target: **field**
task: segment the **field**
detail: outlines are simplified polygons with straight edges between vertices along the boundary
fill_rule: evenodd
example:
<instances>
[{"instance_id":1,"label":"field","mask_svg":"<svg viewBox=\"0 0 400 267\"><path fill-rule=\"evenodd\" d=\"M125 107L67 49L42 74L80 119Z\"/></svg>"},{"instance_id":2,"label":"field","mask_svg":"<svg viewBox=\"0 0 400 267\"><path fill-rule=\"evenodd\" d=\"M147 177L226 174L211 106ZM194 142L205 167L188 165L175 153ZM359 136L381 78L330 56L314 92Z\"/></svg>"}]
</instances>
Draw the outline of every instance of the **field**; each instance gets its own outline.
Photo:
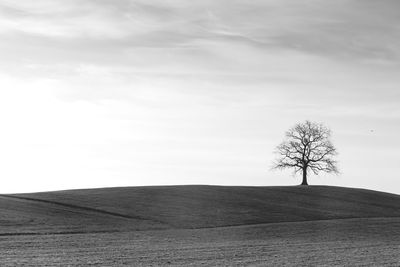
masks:
<instances>
[{"instance_id":1,"label":"field","mask_svg":"<svg viewBox=\"0 0 400 267\"><path fill-rule=\"evenodd\" d=\"M124 266L244 266L400 266L400 196L367 190L332 187L223 187L201 186L178 186L174 187L141 187L62 191L30 194L4 195L0 196L0 258L1 266Z\"/></svg>"}]
</instances>

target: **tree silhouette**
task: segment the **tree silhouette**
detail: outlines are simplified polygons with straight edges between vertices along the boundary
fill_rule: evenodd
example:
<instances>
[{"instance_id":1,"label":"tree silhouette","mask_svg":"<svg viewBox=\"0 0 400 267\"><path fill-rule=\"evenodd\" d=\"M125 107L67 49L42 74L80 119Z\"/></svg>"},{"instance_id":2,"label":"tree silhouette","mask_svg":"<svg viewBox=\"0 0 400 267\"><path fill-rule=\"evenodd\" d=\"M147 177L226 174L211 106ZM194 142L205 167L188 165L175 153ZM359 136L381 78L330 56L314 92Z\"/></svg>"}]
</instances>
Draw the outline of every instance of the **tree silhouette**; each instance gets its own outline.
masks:
<instances>
[{"instance_id":1,"label":"tree silhouette","mask_svg":"<svg viewBox=\"0 0 400 267\"><path fill-rule=\"evenodd\" d=\"M322 124L308 121L304 121L306 122L297 124L286 132L285 139L280 145L276 147L276 152L278 156L272 167L274 169L284 169L289 168L294 169L294 173L302 172L303 179L301 185L308 185L307 180L307 171L310 170L316 175L321 171L329 173L338 173L337 161L332 158L337 155L337 152L330 140L331 132L329 129Z\"/></svg>"}]
</instances>

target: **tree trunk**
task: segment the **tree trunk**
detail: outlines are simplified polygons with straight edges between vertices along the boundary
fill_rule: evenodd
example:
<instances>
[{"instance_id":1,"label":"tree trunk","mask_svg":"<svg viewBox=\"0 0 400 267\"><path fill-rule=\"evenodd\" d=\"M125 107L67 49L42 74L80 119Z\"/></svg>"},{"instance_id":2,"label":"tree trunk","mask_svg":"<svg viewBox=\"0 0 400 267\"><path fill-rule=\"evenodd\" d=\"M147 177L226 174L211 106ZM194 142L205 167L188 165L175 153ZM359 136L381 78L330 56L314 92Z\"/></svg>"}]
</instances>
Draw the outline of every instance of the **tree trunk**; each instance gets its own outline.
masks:
<instances>
[{"instance_id":1,"label":"tree trunk","mask_svg":"<svg viewBox=\"0 0 400 267\"><path fill-rule=\"evenodd\" d=\"M301 185L308 185L307 180L307 166L303 168L303 179Z\"/></svg>"}]
</instances>

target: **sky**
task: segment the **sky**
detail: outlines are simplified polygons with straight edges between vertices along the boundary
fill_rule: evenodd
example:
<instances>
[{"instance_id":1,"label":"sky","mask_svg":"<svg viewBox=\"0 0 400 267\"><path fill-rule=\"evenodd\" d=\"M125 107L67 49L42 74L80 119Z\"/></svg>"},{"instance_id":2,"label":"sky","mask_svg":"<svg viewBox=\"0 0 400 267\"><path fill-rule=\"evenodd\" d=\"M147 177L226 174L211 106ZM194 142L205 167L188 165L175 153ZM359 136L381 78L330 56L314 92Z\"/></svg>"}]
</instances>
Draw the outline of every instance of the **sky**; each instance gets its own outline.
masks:
<instances>
[{"instance_id":1,"label":"sky","mask_svg":"<svg viewBox=\"0 0 400 267\"><path fill-rule=\"evenodd\" d=\"M283 141L285 131L297 123L307 120L323 123L332 130L332 140L338 151L340 175L310 176L308 183L363 188L400 194L400 21L400 2L395 0L301 0L203 0L199 1L169 0L0 0L0 165L1 193L28 192L81 188L121 186L196 184L266 186L300 184L301 178L290 171L271 171L275 147Z\"/></svg>"}]
</instances>

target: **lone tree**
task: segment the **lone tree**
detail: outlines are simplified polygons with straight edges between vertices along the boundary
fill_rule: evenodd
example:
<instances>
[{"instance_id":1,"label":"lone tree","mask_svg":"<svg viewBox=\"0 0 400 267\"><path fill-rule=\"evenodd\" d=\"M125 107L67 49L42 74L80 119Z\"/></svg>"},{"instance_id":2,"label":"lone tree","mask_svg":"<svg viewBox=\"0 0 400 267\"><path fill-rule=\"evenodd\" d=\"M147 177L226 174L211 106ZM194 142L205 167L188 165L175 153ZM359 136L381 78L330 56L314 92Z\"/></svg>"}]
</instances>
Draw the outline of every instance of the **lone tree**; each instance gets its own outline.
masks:
<instances>
[{"instance_id":1,"label":"lone tree","mask_svg":"<svg viewBox=\"0 0 400 267\"><path fill-rule=\"evenodd\" d=\"M330 140L330 130L322 124L306 121L303 123L299 123L287 131L285 140L275 149L278 156L272 167L274 169L284 169L289 168L294 169L294 173L302 172L303 179L301 185L308 185L307 180L307 173L310 169L316 176L321 171L329 173L338 173L337 162L332 158L337 155L337 152Z\"/></svg>"}]
</instances>

